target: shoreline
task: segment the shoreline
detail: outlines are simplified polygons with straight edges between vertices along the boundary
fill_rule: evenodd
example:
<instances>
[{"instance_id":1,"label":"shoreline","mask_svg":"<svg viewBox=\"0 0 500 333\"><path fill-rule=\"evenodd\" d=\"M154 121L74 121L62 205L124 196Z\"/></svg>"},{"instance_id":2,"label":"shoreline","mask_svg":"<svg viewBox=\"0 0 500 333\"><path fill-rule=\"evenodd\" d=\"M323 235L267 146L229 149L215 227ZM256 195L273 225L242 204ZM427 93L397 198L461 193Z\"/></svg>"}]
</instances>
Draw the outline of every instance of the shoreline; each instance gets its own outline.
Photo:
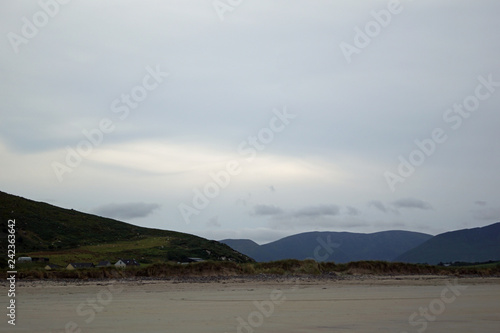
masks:
<instances>
[{"instance_id":1,"label":"shoreline","mask_svg":"<svg viewBox=\"0 0 500 333\"><path fill-rule=\"evenodd\" d=\"M23 279L16 281L17 286L21 288L32 287L37 288L41 288L49 286L89 286L115 284L136 285L173 284L171 285L186 284L216 285L235 284L253 284L260 285L274 284L333 285L403 285L425 286L440 285L446 281L458 279L463 283L472 284L500 284L500 276L484 276L430 275L347 275L343 276L321 275L317 276L313 275L288 275L284 276L278 275L242 275L240 276L197 276L163 277L150 277L107 279L30 279L31 280ZM8 283L3 280L0 284L4 289Z\"/></svg>"}]
</instances>

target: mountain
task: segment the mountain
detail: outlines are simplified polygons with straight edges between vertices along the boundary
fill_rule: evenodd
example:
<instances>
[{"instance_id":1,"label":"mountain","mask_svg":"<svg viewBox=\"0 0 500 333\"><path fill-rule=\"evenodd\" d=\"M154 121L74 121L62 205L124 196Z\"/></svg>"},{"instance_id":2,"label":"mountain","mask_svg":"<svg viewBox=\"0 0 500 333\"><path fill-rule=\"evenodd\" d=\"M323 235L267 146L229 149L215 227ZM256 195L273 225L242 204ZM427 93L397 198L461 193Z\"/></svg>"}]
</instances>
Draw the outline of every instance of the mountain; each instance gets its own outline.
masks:
<instances>
[{"instance_id":1,"label":"mountain","mask_svg":"<svg viewBox=\"0 0 500 333\"><path fill-rule=\"evenodd\" d=\"M70 209L64 209L46 203L33 201L9 194L0 191L0 215L2 222L0 233L1 239L7 239L8 227L8 220L15 220L16 250L16 257L21 254L51 258L61 263L82 260L88 261L111 260L118 258L136 258L144 263L150 263L170 260L175 261L182 261L189 257L194 257L213 260L227 260L237 262L248 262L253 260L247 256L235 251L228 246L219 242L184 233L141 227L111 219L83 213ZM0 251L7 255L7 242L0 242Z\"/></svg>"},{"instance_id":2,"label":"mountain","mask_svg":"<svg viewBox=\"0 0 500 333\"><path fill-rule=\"evenodd\" d=\"M254 258L255 256L259 257L259 253L260 245L251 240L245 239L227 239L223 241L220 242L227 245L241 253L245 253L248 257Z\"/></svg>"},{"instance_id":3,"label":"mountain","mask_svg":"<svg viewBox=\"0 0 500 333\"><path fill-rule=\"evenodd\" d=\"M415 263L425 263L434 264L460 261L463 262L485 262L491 260L500 260L500 222L480 228L466 229L440 234L403 254L397 257L396 261Z\"/></svg>"},{"instance_id":4,"label":"mountain","mask_svg":"<svg viewBox=\"0 0 500 333\"><path fill-rule=\"evenodd\" d=\"M406 231L386 231L368 234L341 232L308 232L291 236L263 245L259 245L250 240L239 240L227 239L219 241L249 256L260 262L272 261L284 259L297 259L301 260L310 258L320 261L333 261L337 263L344 263L352 261L371 260L378 260L391 261L400 255L432 238L432 235Z\"/></svg>"}]
</instances>

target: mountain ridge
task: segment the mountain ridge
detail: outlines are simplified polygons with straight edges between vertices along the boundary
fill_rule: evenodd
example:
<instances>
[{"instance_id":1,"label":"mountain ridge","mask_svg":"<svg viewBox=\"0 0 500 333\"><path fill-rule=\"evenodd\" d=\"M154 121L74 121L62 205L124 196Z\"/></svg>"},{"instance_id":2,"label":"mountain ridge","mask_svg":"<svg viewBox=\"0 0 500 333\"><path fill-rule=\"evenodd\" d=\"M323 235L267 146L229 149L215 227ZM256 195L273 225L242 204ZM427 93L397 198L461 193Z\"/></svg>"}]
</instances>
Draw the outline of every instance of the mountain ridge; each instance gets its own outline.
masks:
<instances>
[{"instance_id":1,"label":"mountain ridge","mask_svg":"<svg viewBox=\"0 0 500 333\"><path fill-rule=\"evenodd\" d=\"M480 262L495 261L500 259L500 222L486 226L450 231L434 236L422 233L398 230L393 230L369 233L331 232L306 232L285 237L272 242L260 245L248 239L225 239L220 241L243 253L247 254L259 262L289 259L314 259L318 261L333 261L337 263L344 263L353 261L376 260L400 262L437 264L441 262Z\"/></svg>"},{"instance_id":2,"label":"mountain ridge","mask_svg":"<svg viewBox=\"0 0 500 333\"><path fill-rule=\"evenodd\" d=\"M380 260L389 261L434 236L416 232L397 230L390 230L372 233L363 233L316 231L302 233L285 237L276 241L261 245L249 240L237 240L227 239L219 241L232 247L236 250L246 254L258 261L272 261L286 259L314 259L318 261L333 261L339 263L364 260Z\"/></svg>"},{"instance_id":3,"label":"mountain ridge","mask_svg":"<svg viewBox=\"0 0 500 333\"><path fill-rule=\"evenodd\" d=\"M455 262L459 261L466 262L483 262L500 259L500 222L482 227L469 228L446 232L435 236L429 240L399 256L396 260L411 263L418 263L425 262L431 264L437 264L441 262Z\"/></svg>"}]
</instances>

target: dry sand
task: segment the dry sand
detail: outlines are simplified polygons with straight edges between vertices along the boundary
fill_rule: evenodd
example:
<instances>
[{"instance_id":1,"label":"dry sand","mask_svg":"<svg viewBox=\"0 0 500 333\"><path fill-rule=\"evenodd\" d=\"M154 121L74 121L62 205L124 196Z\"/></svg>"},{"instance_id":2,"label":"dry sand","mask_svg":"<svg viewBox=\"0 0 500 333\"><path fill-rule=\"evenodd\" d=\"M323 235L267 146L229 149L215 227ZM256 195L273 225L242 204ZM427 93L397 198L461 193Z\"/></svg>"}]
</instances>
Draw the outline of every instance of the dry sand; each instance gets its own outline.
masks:
<instances>
[{"instance_id":1,"label":"dry sand","mask_svg":"<svg viewBox=\"0 0 500 333\"><path fill-rule=\"evenodd\" d=\"M259 332L287 333L294 332L450 332L500 332L500 278L463 278L456 280L452 277L428 277L358 277L345 280L300 278L278 279L223 279L216 282L200 283L195 280L187 283L163 280L77 282L18 282L16 297L17 310L16 327L8 325L5 316L0 328L0 332L90 332L94 333L121 332L242 332L246 333ZM6 293L2 293L1 304L8 304ZM420 314L420 309L428 311Z\"/></svg>"}]
</instances>

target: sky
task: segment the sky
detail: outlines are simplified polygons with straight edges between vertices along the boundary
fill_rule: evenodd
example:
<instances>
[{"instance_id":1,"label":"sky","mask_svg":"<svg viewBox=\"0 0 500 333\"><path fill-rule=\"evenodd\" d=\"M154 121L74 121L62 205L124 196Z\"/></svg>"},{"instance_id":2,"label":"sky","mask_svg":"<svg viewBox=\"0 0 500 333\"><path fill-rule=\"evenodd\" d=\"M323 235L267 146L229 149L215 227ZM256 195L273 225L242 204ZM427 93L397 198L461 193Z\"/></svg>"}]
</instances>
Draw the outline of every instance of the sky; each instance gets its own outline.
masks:
<instances>
[{"instance_id":1,"label":"sky","mask_svg":"<svg viewBox=\"0 0 500 333\"><path fill-rule=\"evenodd\" d=\"M308 0L100 1L57 0L21 1L8 0L0 5L0 190L23 197L147 227L185 232L211 239L248 238L261 244L294 234L310 231L343 231L368 233L389 230L405 230L436 234L452 230L484 226L500 221L500 75L499 2L494 0L475 1L312 1Z\"/></svg>"}]
</instances>

